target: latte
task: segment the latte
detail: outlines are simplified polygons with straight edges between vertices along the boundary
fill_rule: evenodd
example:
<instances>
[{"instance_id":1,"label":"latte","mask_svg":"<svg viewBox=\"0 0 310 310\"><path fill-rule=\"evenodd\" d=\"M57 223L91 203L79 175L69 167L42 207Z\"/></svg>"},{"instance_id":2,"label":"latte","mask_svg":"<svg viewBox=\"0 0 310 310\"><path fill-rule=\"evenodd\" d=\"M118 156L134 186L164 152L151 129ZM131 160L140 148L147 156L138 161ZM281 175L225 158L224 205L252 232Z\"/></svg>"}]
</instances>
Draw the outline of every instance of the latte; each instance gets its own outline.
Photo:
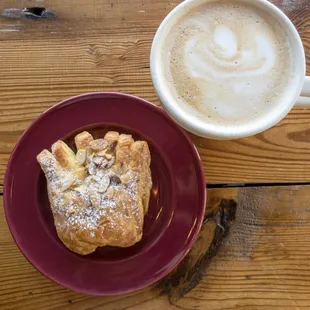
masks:
<instances>
[{"instance_id":1,"label":"latte","mask_svg":"<svg viewBox=\"0 0 310 310\"><path fill-rule=\"evenodd\" d=\"M242 125L254 121L275 110L281 108L281 102L285 97L292 79L293 66L294 62L289 40L285 32L268 13L253 5L245 3L241 0L232 1L224 0L204 1L193 9L185 10L171 28L162 45L161 60L165 82L169 87L171 93L183 110L191 114L201 121L205 121L219 125Z\"/></svg>"}]
</instances>

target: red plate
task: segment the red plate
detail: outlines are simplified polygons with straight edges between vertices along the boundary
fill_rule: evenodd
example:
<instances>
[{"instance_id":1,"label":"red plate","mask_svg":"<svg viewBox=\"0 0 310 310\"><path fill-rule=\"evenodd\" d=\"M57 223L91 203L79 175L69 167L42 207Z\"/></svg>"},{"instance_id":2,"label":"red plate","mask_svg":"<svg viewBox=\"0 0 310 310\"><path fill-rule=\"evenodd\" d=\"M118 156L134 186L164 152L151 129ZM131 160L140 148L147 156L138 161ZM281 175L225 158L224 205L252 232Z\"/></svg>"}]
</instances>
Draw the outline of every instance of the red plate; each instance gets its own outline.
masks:
<instances>
[{"instance_id":1,"label":"red plate","mask_svg":"<svg viewBox=\"0 0 310 310\"><path fill-rule=\"evenodd\" d=\"M79 292L98 295L120 294L141 288L151 284L160 279L175 267L188 252L198 234L203 219L206 197L205 180L199 157L195 148L187 136L167 115L163 110L140 98L118 93L90 93L67 99L43 113L25 132L17 144L10 158L5 178L4 195L4 203L7 221L12 234L20 249L33 266L53 281ZM141 138L147 140L151 149L152 162L151 166L153 182L149 211L145 218L143 240L129 248L102 247L91 255L81 256L69 251L58 239L48 201L45 178L36 160L36 155L45 148L50 148L51 144L59 139L65 139L70 145L76 133L87 129L96 137L104 135L106 131L112 129L133 134L134 138Z\"/></svg>"}]
</instances>

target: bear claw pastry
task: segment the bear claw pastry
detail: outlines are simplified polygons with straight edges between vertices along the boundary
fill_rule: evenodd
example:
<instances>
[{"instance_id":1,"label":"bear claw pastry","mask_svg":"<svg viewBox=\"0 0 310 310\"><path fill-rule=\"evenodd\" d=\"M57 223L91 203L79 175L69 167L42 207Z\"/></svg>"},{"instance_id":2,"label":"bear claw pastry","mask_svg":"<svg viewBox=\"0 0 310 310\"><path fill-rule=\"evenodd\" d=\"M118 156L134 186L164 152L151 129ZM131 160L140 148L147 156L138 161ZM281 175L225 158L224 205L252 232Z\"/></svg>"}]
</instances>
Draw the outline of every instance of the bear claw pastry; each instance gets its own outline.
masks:
<instances>
[{"instance_id":1,"label":"bear claw pastry","mask_svg":"<svg viewBox=\"0 0 310 310\"><path fill-rule=\"evenodd\" d=\"M85 255L94 252L97 247L106 246L128 247L141 240L143 227L144 216L147 212L152 184L150 166L151 157L147 141L134 141L131 135L110 131L101 139L94 140L91 134L87 132L83 132L74 137L77 150L76 154L62 141L58 141L52 145L51 152L44 150L36 157L46 177L48 194L58 236L67 248L79 254Z\"/></svg>"}]
</instances>

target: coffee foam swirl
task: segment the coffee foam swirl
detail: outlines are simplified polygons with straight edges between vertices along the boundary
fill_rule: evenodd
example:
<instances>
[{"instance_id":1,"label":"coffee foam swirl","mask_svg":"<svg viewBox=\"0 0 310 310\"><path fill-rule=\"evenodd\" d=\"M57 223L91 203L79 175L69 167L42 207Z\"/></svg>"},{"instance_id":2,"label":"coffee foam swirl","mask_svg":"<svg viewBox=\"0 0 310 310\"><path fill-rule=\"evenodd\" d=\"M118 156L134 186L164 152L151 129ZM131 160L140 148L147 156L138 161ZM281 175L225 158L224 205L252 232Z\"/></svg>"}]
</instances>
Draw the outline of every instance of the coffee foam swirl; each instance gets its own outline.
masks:
<instances>
[{"instance_id":1,"label":"coffee foam swirl","mask_svg":"<svg viewBox=\"0 0 310 310\"><path fill-rule=\"evenodd\" d=\"M275 109L275 104L280 101L289 83L288 73L292 62L287 40L284 33L280 28L268 21L268 15L256 9L241 2L237 5L226 1L217 1L201 6L198 10L187 13L172 30L166 41L165 48L169 50L165 65L170 69L167 78L173 94L187 111L204 120L208 117L209 121L220 123L244 123L259 117L263 110Z\"/></svg>"},{"instance_id":2,"label":"coffee foam swirl","mask_svg":"<svg viewBox=\"0 0 310 310\"><path fill-rule=\"evenodd\" d=\"M267 37L262 34L253 34L252 42L248 43L250 48L238 49L238 39L234 31L222 25L215 28L213 39L208 38L206 34L199 34L189 39L185 46L185 63L191 76L204 79L210 79L245 78L249 78L268 73L274 66L276 62L275 50Z\"/></svg>"}]
</instances>

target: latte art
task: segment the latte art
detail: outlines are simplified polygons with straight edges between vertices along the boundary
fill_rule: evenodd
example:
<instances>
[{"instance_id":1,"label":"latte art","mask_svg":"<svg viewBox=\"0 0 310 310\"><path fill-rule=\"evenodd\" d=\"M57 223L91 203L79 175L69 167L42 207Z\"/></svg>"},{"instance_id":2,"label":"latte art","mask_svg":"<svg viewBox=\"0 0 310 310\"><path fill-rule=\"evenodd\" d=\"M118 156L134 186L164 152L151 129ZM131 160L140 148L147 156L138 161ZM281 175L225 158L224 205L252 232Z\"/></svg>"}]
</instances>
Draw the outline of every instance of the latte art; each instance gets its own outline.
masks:
<instances>
[{"instance_id":1,"label":"latte art","mask_svg":"<svg viewBox=\"0 0 310 310\"><path fill-rule=\"evenodd\" d=\"M218 124L245 124L266 114L266 110L270 111L277 108L290 82L290 75L292 63L292 58L285 32L273 22L267 14L240 1L211 1L203 4L195 10L186 13L171 30L165 41L163 55L169 55L162 60L167 69L166 78L173 95L184 109L199 119Z\"/></svg>"},{"instance_id":2,"label":"latte art","mask_svg":"<svg viewBox=\"0 0 310 310\"><path fill-rule=\"evenodd\" d=\"M238 49L238 39L233 31L223 26L220 26L215 29L212 42L206 35L197 35L187 41L185 48L186 57L185 58L185 63L191 76L206 79L216 79L238 78L245 77L249 78L268 73L274 67L276 60L275 51L268 39L262 35L254 35L253 42L248 43L249 48Z\"/></svg>"}]
</instances>

